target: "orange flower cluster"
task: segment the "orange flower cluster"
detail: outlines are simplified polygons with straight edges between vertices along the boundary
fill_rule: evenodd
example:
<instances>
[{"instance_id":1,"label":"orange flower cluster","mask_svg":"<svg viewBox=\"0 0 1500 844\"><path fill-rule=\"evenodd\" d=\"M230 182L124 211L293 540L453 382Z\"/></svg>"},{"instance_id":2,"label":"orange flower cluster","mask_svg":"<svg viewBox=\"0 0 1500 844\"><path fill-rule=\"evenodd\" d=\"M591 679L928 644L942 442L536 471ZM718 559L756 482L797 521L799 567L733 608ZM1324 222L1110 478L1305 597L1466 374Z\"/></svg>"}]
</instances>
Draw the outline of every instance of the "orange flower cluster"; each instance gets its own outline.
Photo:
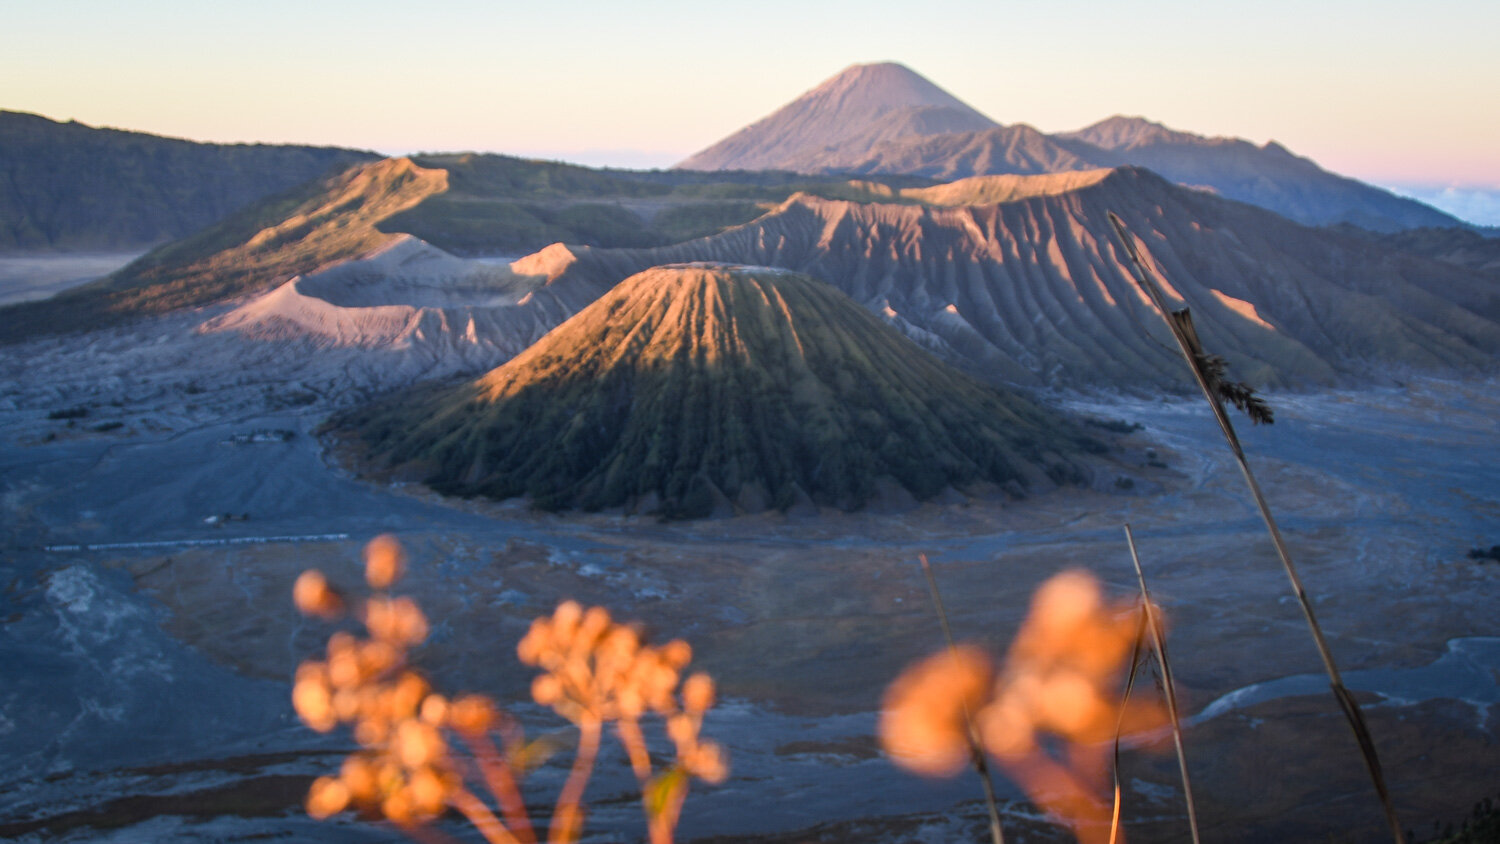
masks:
<instances>
[{"instance_id":1,"label":"orange flower cluster","mask_svg":"<svg viewBox=\"0 0 1500 844\"><path fill-rule=\"evenodd\" d=\"M308 813L320 819L350 808L406 826L427 822L444 812L451 797L464 789L441 729L456 729L470 710L488 710L482 700L465 699L452 703L434 693L425 678L407 666L407 651L426 639L429 623L414 600L378 594L365 601L361 614L369 638L338 631L329 638L325 660L304 662L297 671L292 704L305 724L323 733L341 724L352 724L354 737L363 749L345 760L339 776L315 780L307 800ZM341 611L345 602L316 570L299 576L293 598L304 613L331 619ZM382 536L366 548L366 580L382 589L393 584L401 572L401 548L393 537Z\"/></svg>"},{"instance_id":2,"label":"orange flower cluster","mask_svg":"<svg viewBox=\"0 0 1500 844\"><path fill-rule=\"evenodd\" d=\"M491 844L534 844L536 839L517 783L531 765L549 752L547 740L526 745L517 724L484 696L470 695L451 700L434 692L426 680L408 665L408 652L427 638L429 623L414 600L385 593L405 571L405 554L395 537L380 536L365 548L365 580L377 592L357 607L367 638L340 631L330 636L325 659L305 661L297 671L292 703L302 720L320 733L348 724L361 748L345 760L338 776L317 778L309 792L306 810L321 819L353 807L367 817L389 820L412 832L452 807L465 815ZM676 696L679 680L693 653L687 643L676 639L657 649L644 643L635 627L614 623L603 608L584 610L575 602L564 602L553 615L537 619L517 649L523 662L545 669L533 685L534 698L579 725L581 739L571 774L557 802L548 836L550 842L575 842L583 824L582 794L595 760L602 724L615 722L643 788L645 800L653 842L669 842L686 793L687 775L721 783L729 770L721 747L699 737L703 714L713 705L714 684L706 674L695 674L682 684L680 707ZM316 569L301 575L293 588L294 603L305 614L331 620L341 617L349 604ZM663 715L678 758L668 775L654 778L639 721L647 712ZM503 821L466 786L465 777L479 776L502 809ZM504 753L490 737L492 731L501 735Z\"/></svg>"},{"instance_id":3,"label":"orange flower cluster","mask_svg":"<svg viewBox=\"0 0 1500 844\"><path fill-rule=\"evenodd\" d=\"M899 764L923 775L948 776L958 773L978 747L994 757L1037 803L1069 823L1081 841L1108 840L1109 807L1094 796L1102 789L1108 754L1107 741L1118 732L1125 735L1161 727L1166 717L1157 703L1122 703L1117 688L1141 626L1140 606L1131 603L1107 604L1097 581L1085 571L1067 571L1042 585L998 675L982 650L967 645L929 657L906 670L887 691L879 727L883 748ZM1064 750L1059 760L1047 753L1040 738L1045 734L1061 738Z\"/></svg>"},{"instance_id":4,"label":"orange flower cluster","mask_svg":"<svg viewBox=\"0 0 1500 844\"><path fill-rule=\"evenodd\" d=\"M692 659L692 649L685 641L673 640L657 648L644 643L637 628L614 622L603 607L582 608L577 602L565 601L548 617L536 618L516 649L521 662L544 669L532 685L533 698L578 725L581 732L580 759L595 754L601 726L613 722L643 790L653 841L669 840L687 791L687 775L715 784L728 778L727 758L720 745L700 738L703 715L714 705L714 683L707 674L695 673L682 683L680 706L677 693L682 671ZM655 778L639 720L649 712L665 717L667 732L677 751L674 765Z\"/></svg>"}]
</instances>

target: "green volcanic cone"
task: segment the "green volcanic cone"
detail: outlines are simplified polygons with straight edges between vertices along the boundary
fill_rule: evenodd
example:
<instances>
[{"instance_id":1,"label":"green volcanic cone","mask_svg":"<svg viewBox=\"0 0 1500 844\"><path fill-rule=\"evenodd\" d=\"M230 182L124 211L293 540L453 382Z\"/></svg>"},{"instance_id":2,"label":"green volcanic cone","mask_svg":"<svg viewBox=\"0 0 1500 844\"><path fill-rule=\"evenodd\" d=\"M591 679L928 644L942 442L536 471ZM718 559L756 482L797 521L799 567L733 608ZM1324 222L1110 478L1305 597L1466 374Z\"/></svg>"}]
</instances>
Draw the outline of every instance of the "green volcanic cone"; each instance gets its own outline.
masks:
<instances>
[{"instance_id":1,"label":"green volcanic cone","mask_svg":"<svg viewBox=\"0 0 1500 844\"><path fill-rule=\"evenodd\" d=\"M525 495L543 509L623 507L687 519L733 508L752 511L807 501L852 510L898 485L918 500L995 483L1011 490L1084 479L1080 453L1103 449L1071 423L1018 395L996 390L940 362L831 286L797 274L768 269L695 264L658 267L633 275L504 366L458 388L411 393L347 415L334 423L381 465L418 467L429 485L443 493L504 498Z\"/></svg>"}]
</instances>

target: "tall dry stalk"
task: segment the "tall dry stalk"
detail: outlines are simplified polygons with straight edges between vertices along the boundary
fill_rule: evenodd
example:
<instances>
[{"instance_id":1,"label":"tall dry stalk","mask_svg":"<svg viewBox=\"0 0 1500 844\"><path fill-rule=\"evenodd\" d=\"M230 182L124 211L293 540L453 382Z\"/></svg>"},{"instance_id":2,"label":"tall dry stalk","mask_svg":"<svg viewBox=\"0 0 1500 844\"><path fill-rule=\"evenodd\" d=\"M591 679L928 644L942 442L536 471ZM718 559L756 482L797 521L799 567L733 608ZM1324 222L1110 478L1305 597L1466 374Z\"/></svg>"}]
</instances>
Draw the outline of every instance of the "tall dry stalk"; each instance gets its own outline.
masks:
<instances>
[{"instance_id":1,"label":"tall dry stalk","mask_svg":"<svg viewBox=\"0 0 1500 844\"><path fill-rule=\"evenodd\" d=\"M1146 617L1144 611L1139 619L1133 641L1129 670L1122 696L1120 711L1117 718L1113 741L1112 775L1113 783L1113 805L1111 819L1109 844L1117 844L1120 839L1121 828L1122 790L1120 778L1121 756L1121 748L1126 711L1139 669L1142 644L1145 635Z\"/></svg>"},{"instance_id":2,"label":"tall dry stalk","mask_svg":"<svg viewBox=\"0 0 1500 844\"><path fill-rule=\"evenodd\" d=\"M971 763L982 782L989 818L991 838L994 844L1005 844L999 816L997 802L986 758L973 722L973 714L965 704L963 714L965 729L970 751ZM919 558L949 652L957 658L957 648L930 564L925 554L920 554Z\"/></svg>"},{"instance_id":3,"label":"tall dry stalk","mask_svg":"<svg viewBox=\"0 0 1500 844\"><path fill-rule=\"evenodd\" d=\"M1182 736L1180 714L1169 660L1166 652L1165 631L1146 584L1130 525L1126 524L1124 528L1141 593L1143 610L1143 623L1148 631L1152 648L1160 668L1165 700L1172 729L1175 747L1183 786L1193 844L1201 844L1195 806Z\"/></svg>"},{"instance_id":4,"label":"tall dry stalk","mask_svg":"<svg viewBox=\"0 0 1500 844\"><path fill-rule=\"evenodd\" d=\"M1217 369L1219 362L1205 353L1198 341L1186 308L1173 311L1168 309L1163 295L1137 250L1135 239L1118 216L1110 211L1109 218L1128 255L1135 280L1165 321L1207 401L1243 476L1264 522L1307 622L1330 681L1331 688L1356 738L1396 844L1405 844L1405 836L1389 793L1374 744L1358 703L1343 683L1332 654L1269 506L1251 469L1222 402L1226 397L1240 406L1242 400L1251 399L1247 411L1255 418L1257 405L1254 399L1232 391L1221 391Z\"/></svg>"}]
</instances>

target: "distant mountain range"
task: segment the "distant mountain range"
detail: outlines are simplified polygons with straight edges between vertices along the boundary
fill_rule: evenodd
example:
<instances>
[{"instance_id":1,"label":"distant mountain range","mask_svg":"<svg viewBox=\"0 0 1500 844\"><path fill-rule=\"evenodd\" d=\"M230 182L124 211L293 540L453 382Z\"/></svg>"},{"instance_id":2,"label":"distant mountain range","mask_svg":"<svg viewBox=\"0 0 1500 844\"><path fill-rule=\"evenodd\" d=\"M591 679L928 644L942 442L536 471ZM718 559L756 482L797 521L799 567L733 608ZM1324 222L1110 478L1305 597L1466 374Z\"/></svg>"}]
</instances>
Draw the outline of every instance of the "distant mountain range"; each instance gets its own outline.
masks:
<instances>
[{"instance_id":1,"label":"distant mountain range","mask_svg":"<svg viewBox=\"0 0 1500 844\"><path fill-rule=\"evenodd\" d=\"M1046 173L1128 165L1147 167L1173 181L1260 206L1310 226L1349 223L1379 232L1424 227L1462 227L1464 222L1424 204L1330 172L1272 142L1259 146L1240 139L1204 137L1171 129L1138 117L1112 117L1078 131L1048 136L1027 125L1000 126L903 65L884 63L851 66L782 108L678 164L677 168L699 170L776 169L806 173L911 174L947 180L979 175Z\"/></svg>"},{"instance_id":2,"label":"distant mountain range","mask_svg":"<svg viewBox=\"0 0 1500 844\"><path fill-rule=\"evenodd\" d=\"M815 504L855 509L875 499L923 499L984 486L1013 493L1087 479L1082 457L1106 449L1074 423L1014 393L998 391L946 366L828 284L785 271L706 264L655 267L630 277L509 362L471 383L439 390L416 390L346 413L332 425L377 462L417 476L439 492L504 499L523 495L545 509L623 507L632 512L687 518Z\"/></svg>"},{"instance_id":3,"label":"distant mountain range","mask_svg":"<svg viewBox=\"0 0 1500 844\"><path fill-rule=\"evenodd\" d=\"M0 342L11 342L42 334L88 330L137 316L205 305L264 292L290 279L388 248L399 234L414 234L454 255L523 255L560 241L609 247L664 245L711 233L752 220L801 189L835 194L852 190L842 178L782 174L609 171L505 156L460 154L377 160L289 189L252 205L203 230L157 248L106 279L12 308L0 322ZM877 177L887 186L931 183L908 177Z\"/></svg>"},{"instance_id":4,"label":"distant mountain range","mask_svg":"<svg viewBox=\"0 0 1500 844\"><path fill-rule=\"evenodd\" d=\"M187 236L261 199L362 162L378 159L374 153L327 147L199 143L136 132L93 128L77 122L60 123L37 115L0 110L0 251L91 251L140 249Z\"/></svg>"},{"instance_id":5,"label":"distant mountain range","mask_svg":"<svg viewBox=\"0 0 1500 844\"><path fill-rule=\"evenodd\" d=\"M1206 344L1234 364L1240 377L1262 384L1313 384L1408 370L1488 370L1500 352L1500 299L1494 292L1495 242L1462 228L1424 228L1391 237L1349 225L1318 228L1127 165L1089 169L1085 157L1144 155L1179 147L1197 150L1199 166L1222 154L1257 166L1274 158L1310 186L1321 171L1275 147L1196 138L1136 120L1114 119L1073 135L1049 137L1023 126L946 130L980 122L975 113L903 67L880 65L855 68L698 158L730 163L771 129L798 149L826 137L822 112L843 116L836 137L919 152L955 144L965 153L943 159L953 169L1057 170L938 181L920 175L879 173L850 181L846 175L731 170L613 171L487 155L438 155L366 162L253 203L209 227L159 248L109 278L46 300L3 309L0 342L98 327L145 315L211 305L224 309L205 328L321 346L399 347L435 360L447 356L482 365L514 355L628 277L654 266L701 261L786 268L827 282L941 357L991 381L1030 385L1166 385L1180 382L1180 368L1131 280L1105 215L1118 212L1138 234L1179 302L1191 307ZM1250 181L1273 196L1301 196L1271 180ZM507 261L468 262L464 256L498 256ZM816 154L839 154L834 142Z\"/></svg>"}]
</instances>

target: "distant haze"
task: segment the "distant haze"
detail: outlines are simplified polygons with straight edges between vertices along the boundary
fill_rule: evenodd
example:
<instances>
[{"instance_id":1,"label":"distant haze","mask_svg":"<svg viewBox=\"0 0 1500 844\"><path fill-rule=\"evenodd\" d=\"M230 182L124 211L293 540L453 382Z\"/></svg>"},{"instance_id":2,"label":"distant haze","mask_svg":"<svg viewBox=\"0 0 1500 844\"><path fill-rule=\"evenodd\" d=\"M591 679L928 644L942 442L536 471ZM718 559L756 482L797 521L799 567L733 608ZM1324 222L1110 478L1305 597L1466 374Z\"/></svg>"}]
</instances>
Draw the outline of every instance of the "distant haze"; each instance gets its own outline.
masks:
<instances>
[{"instance_id":1,"label":"distant haze","mask_svg":"<svg viewBox=\"0 0 1500 844\"><path fill-rule=\"evenodd\" d=\"M1486 226L1500 226L1500 188L1468 187L1395 183L1384 186L1398 194L1419 200L1469 222Z\"/></svg>"},{"instance_id":2,"label":"distant haze","mask_svg":"<svg viewBox=\"0 0 1500 844\"><path fill-rule=\"evenodd\" d=\"M741 7L663 0L629 3L492 4L469 0L437 0L418 8L385 0L315 3L268 0L253 4L201 4L177 0L138 3L8 3L0 36L0 107L202 140L317 143L390 151L473 149L631 166L677 161L780 106L843 67L858 62L899 60L1002 124L1028 123L1050 133L1077 129L1113 114L1135 114L1200 134L1242 137L1260 144L1273 139L1337 172L1380 183L1500 187L1500 113L1488 88L1499 75L1500 4L1489 0L1435 0L1425 3L1366 2L1194 4L1173 0L1146 7L1078 0L1042 4L954 3L928 8L887 0L816 5L764 0L749 14Z\"/></svg>"}]
</instances>

